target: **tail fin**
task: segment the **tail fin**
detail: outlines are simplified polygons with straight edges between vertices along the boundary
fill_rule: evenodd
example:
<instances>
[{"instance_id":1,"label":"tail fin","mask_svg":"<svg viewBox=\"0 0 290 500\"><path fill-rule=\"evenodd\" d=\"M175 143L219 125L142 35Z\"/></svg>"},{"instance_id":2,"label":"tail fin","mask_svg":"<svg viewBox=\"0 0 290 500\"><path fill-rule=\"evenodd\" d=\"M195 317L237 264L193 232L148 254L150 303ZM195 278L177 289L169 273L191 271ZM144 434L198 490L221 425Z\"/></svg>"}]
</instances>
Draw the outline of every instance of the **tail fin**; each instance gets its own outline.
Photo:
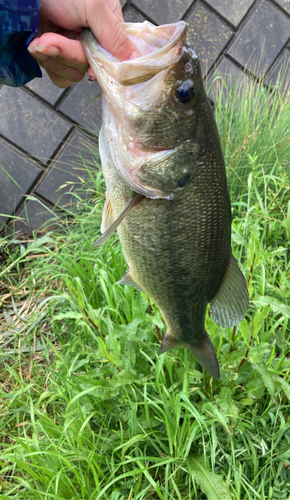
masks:
<instances>
[{"instance_id":1,"label":"tail fin","mask_svg":"<svg viewBox=\"0 0 290 500\"><path fill-rule=\"evenodd\" d=\"M220 372L218 362L216 356L215 351L207 333L202 341L197 345L190 344L186 344L187 349L189 350L194 357L204 368L210 375L216 379L220 379Z\"/></svg>"},{"instance_id":2,"label":"tail fin","mask_svg":"<svg viewBox=\"0 0 290 500\"><path fill-rule=\"evenodd\" d=\"M208 373L216 379L220 379L220 372L218 363L214 349L207 333L205 331L205 336L198 345L185 343L175 340L174 338L167 334L164 336L159 352L161 354L175 347L186 347L198 362Z\"/></svg>"}]
</instances>

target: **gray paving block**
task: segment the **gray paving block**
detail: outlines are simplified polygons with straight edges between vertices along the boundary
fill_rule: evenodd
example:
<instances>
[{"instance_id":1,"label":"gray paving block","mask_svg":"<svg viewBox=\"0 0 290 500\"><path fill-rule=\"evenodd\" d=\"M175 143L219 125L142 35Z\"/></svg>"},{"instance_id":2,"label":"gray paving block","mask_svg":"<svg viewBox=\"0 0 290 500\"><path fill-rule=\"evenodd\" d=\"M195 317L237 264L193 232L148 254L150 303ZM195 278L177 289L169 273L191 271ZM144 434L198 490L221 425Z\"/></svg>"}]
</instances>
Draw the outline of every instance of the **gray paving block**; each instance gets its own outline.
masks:
<instances>
[{"instance_id":1,"label":"gray paving block","mask_svg":"<svg viewBox=\"0 0 290 500\"><path fill-rule=\"evenodd\" d=\"M233 62L228 59L224 57L221 62L216 68L213 74L206 83L206 87L210 89L208 94L211 100L215 102L217 97L222 92L223 96L227 99L230 97L231 91L235 84L237 92L241 90L244 83L248 83L251 79L239 69Z\"/></svg>"},{"instance_id":2,"label":"gray paving block","mask_svg":"<svg viewBox=\"0 0 290 500\"><path fill-rule=\"evenodd\" d=\"M286 17L283 13L267 1L263 0L231 47L229 53L233 58L251 71L254 75L259 76L265 73L278 55L290 36L290 19Z\"/></svg>"},{"instance_id":3,"label":"gray paving block","mask_svg":"<svg viewBox=\"0 0 290 500\"><path fill-rule=\"evenodd\" d=\"M198 56L200 61L203 75L207 73L214 63L216 59L225 46L229 42L234 32L211 11L203 6L200 2L197 2L191 15L187 21L188 25L188 40L191 46Z\"/></svg>"},{"instance_id":4,"label":"gray paving block","mask_svg":"<svg viewBox=\"0 0 290 500\"><path fill-rule=\"evenodd\" d=\"M209 4L225 18L235 26L238 26L241 21L251 6L254 2L254 0L207 0L208 5Z\"/></svg>"},{"instance_id":5,"label":"gray paving block","mask_svg":"<svg viewBox=\"0 0 290 500\"><path fill-rule=\"evenodd\" d=\"M19 214L19 218L11 222L7 228L7 232L10 233L19 232L23 234L29 234L35 230L43 230L51 227L56 225L57 221L53 213L41 203L37 200L28 200L23 208Z\"/></svg>"},{"instance_id":6,"label":"gray paving block","mask_svg":"<svg viewBox=\"0 0 290 500\"><path fill-rule=\"evenodd\" d=\"M267 79L267 84L272 86L279 85L281 90L282 94L286 93L290 87L290 50L285 49L282 55L277 62L274 67L271 71Z\"/></svg>"},{"instance_id":7,"label":"gray paving block","mask_svg":"<svg viewBox=\"0 0 290 500\"><path fill-rule=\"evenodd\" d=\"M132 4L137 6L144 14L148 16L159 25L163 24L174 23L178 21L183 17L187 10L193 2L193 0L157 0L133 0Z\"/></svg>"},{"instance_id":8,"label":"gray paving block","mask_svg":"<svg viewBox=\"0 0 290 500\"><path fill-rule=\"evenodd\" d=\"M88 175L86 167L96 173L99 167L96 161L98 153L98 144L86 138L78 130L72 137L56 161L52 166L50 170L38 187L36 192L54 205L65 206L69 206L74 199L72 192L80 189L82 184L80 178L84 179ZM85 197L85 193L78 191L78 196Z\"/></svg>"},{"instance_id":9,"label":"gray paving block","mask_svg":"<svg viewBox=\"0 0 290 500\"><path fill-rule=\"evenodd\" d=\"M0 142L0 215L0 227L5 223L9 215L12 215L15 209L20 202L23 196L29 189L38 176L43 171L34 164L17 153L8 146L2 142Z\"/></svg>"},{"instance_id":10,"label":"gray paving block","mask_svg":"<svg viewBox=\"0 0 290 500\"><path fill-rule=\"evenodd\" d=\"M125 12L124 17L125 22L130 22L141 23L145 21L147 19L132 7L128 7Z\"/></svg>"},{"instance_id":11,"label":"gray paving block","mask_svg":"<svg viewBox=\"0 0 290 500\"><path fill-rule=\"evenodd\" d=\"M15 88L4 86L0 89L0 133L11 141L42 161L47 162L64 137L70 129L70 125L53 111L28 94L20 88Z\"/></svg>"},{"instance_id":12,"label":"gray paving block","mask_svg":"<svg viewBox=\"0 0 290 500\"><path fill-rule=\"evenodd\" d=\"M101 99L97 98L94 102L94 100L100 92L100 88L97 82L88 82L87 77L85 79L75 85L72 89L59 108L60 112L61 111L85 128L96 134L98 134L101 124Z\"/></svg>"},{"instance_id":13,"label":"gray paving block","mask_svg":"<svg viewBox=\"0 0 290 500\"><path fill-rule=\"evenodd\" d=\"M54 105L65 89L59 88L53 84L49 77L44 69L42 69L42 78L36 78L27 84L26 87L33 91L44 99L51 104Z\"/></svg>"},{"instance_id":14,"label":"gray paving block","mask_svg":"<svg viewBox=\"0 0 290 500\"><path fill-rule=\"evenodd\" d=\"M290 14L290 0L276 0L277 3Z\"/></svg>"}]
</instances>

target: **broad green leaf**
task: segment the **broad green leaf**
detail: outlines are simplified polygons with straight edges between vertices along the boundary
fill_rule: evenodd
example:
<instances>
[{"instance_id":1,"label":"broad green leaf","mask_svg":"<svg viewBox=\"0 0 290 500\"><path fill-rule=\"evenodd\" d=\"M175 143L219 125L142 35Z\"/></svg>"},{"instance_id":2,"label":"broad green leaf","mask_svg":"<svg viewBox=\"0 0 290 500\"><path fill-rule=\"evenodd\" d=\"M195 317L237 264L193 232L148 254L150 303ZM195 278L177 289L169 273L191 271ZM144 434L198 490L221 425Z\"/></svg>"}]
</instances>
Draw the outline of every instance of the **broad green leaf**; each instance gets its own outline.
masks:
<instances>
[{"instance_id":1,"label":"broad green leaf","mask_svg":"<svg viewBox=\"0 0 290 500\"><path fill-rule=\"evenodd\" d=\"M136 382L138 378L138 372L135 370L127 370L125 369L116 375L117 380L124 385L126 384L130 384Z\"/></svg>"},{"instance_id":2,"label":"broad green leaf","mask_svg":"<svg viewBox=\"0 0 290 500\"><path fill-rule=\"evenodd\" d=\"M254 401L253 397L249 396L247 396L247 397L241 400L240 402L241 404L246 406L251 405L255 402Z\"/></svg>"},{"instance_id":3,"label":"broad green leaf","mask_svg":"<svg viewBox=\"0 0 290 500\"><path fill-rule=\"evenodd\" d=\"M100 350L104 358L114 365L121 366L122 362L118 354L119 353L110 353L108 352L105 344L101 337L99 335L98 340L98 342Z\"/></svg>"},{"instance_id":4,"label":"broad green leaf","mask_svg":"<svg viewBox=\"0 0 290 500\"><path fill-rule=\"evenodd\" d=\"M247 352L247 348L242 349L238 350L229 353L225 355L226 362L230 364L234 365L234 364L238 366L238 365L245 356L246 352Z\"/></svg>"},{"instance_id":5,"label":"broad green leaf","mask_svg":"<svg viewBox=\"0 0 290 500\"><path fill-rule=\"evenodd\" d=\"M69 318L70 319L83 319L84 317L85 316L81 313L76 312L72 311L69 311L65 313L60 313L56 315L53 316L53 319L56 320L61 320Z\"/></svg>"},{"instance_id":6,"label":"broad green leaf","mask_svg":"<svg viewBox=\"0 0 290 500\"><path fill-rule=\"evenodd\" d=\"M236 423L236 421L238 417L239 411L237 406L232 399L231 395L232 393L230 388L228 387L222 387L219 394L215 396L215 399L220 408L221 412L226 416L224 417L228 417L232 418Z\"/></svg>"},{"instance_id":7,"label":"broad green leaf","mask_svg":"<svg viewBox=\"0 0 290 500\"><path fill-rule=\"evenodd\" d=\"M268 306L264 306L261 311L256 312L253 319L251 327L253 338L259 333L262 323L268 316L269 312L271 308L270 305L266 305Z\"/></svg>"},{"instance_id":8,"label":"broad green leaf","mask_svg":"<svg viewBox=\"0 0 290 500\"><path fill-rule=\"evenodd\" d=\"M205 462L203 457L205 456L196 454L190 456L187 461L188 468L195 481L200 487L203 492L206 496L208 500L232 500L232 496L230 492L226 483L220 475L213 472L211 470Z\"/></svg>"},{"instance_id":9,"label":"broad green leaf","mask_svg":"<svg viewBox=\"0 0 290 500\"><path fill-rule=\"evenodd\" d=\"M232 240L238 245L246 245L247 241L245 237L239 232L235 230L232 234Z\"/></svg>"},{"instance_id":10,"label":"broad green leaf","mask_svg":"<svg viewBox=\"0 0 290 500\"><path fill-rule=\"evenodd\" d=\"M257 363L252 363L253 366L261 376L265 385L269 392L272 397L274 397L275 393L275 386L273 378L266 365L262 360L261 362ZM250 360L251 362L251 358L249 355Z\"/></svg>"},{"instance_id":11,"label":"broad green leaf","mask_svg":"<svg viewBox=\"0 0 290 500\"><path fill-rule=\"evenodd\" d=\"M152 315L147 314L146 317L152 321L154 325L155 325L162 329L163 328L165 327L165 324L161 317L159 313Z\"/></svg>"},{"instance_id":12,"label":"broad green leaf","mask_svg":"<svg viewBox=\"0 0 290 500\"><path fill-rule=\"evenodd\" d=\"M283 378L279 377L277 379L280 383L285 394L288 399L290 400L290 386L287 381Z\"/></svg>"},{"instance_id":13,"label":"broad green leaf","mask_svg":"<svg viewBox=\"0 0 290 500\"><path fill-rule=\"evenodd\" d=\"M38 239L37 239L28 245L29 250L41 249L40 248L41 246L46 244L47 243L54 243L54 239L48 235L46 235L42 237Z\"/></svg>"},{"instance_id":14,"label":"broad green leaf","mask_svg":"<svg viewBox=\"0 0 290 500\"><path fill-rule=\"evenodd\" d=\"M119 324L115 324L113 325L116 332L116 333L120 333L125 335L126 339L127 340L136 335L136 332L140 321L138 318L134 318L132 322L128 323L125 325Z\"/></svg>"},{"instance_id":15,"label":"broad green leaf","mask_svg":"<svg viewBox=\"0 0 290 500\"><path fill-rule=\"evenodd\" d=\"M274 312L278 312L282 314L285 318L290 318L290 306L287 306L287 305L280 302L275 298L270 296L260 296L253 300L253 303L257 306L265 305L269 305Z\"/></svg>"},{"instance_id":16,"label":"broad green leaf","mask_svg":"<svg viewBox=\"0 0 290 500\"><path fill-rule=\"evenodd\" d=\"M136 358L136 351L135 342L131 341L126 342L124 349L123 364L123 365L126 370L128 370L134 367L135 366Z\"/></svg>"},{"instance_id":17,"label":"broad green leaf","mask_svg":"<svg viewBox=\"0 0 290 500\"><path fill-rule=\"evenodd\" d=\"M257 376L259 377L256 377L247 383L246 388L251 395L255 398L259 399L262 398L263 395L265 390L265 385L261 376Z\"/></svg>"},{"instance_id":18,"label":"broad green leaf","mask_svg":"<svg viewBox=\"0 0 290 500\"><path fill-rule=\"evenodd\" d=\"M229 434L233 434L233 432L230 428L228 424L228 420L224 414L224 412L218 410L217 405L215 405L210 402L206 402L208 403L203 404L203 409L208 410L212 417L216 419L225 429Z\"/></svg>"}]
</instances>

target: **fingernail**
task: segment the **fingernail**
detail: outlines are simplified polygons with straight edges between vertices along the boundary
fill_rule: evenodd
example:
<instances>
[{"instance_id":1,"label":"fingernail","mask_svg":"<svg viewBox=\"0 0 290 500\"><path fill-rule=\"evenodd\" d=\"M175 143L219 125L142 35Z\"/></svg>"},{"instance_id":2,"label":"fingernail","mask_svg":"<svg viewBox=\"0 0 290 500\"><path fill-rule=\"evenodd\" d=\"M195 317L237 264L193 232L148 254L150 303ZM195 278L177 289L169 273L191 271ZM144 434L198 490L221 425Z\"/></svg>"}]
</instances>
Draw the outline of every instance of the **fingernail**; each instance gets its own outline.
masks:
<instances>
[{"instance_id":1,"label":"fingernail","mask_svg":"<svg viewBox=\"0 0 290 500\"><path fill-rule=\"evenodd\" d=\"M48 59L49 57L53 57L59 55L60 51L57 47L45 44L41 44L43 45L34 46L30 46L29 45L28 50L34 57L40 59L38 60L44 61Z\"/></svg>"},{"instance_id":2,"label":"fingernail","mask_svg":"<svg viewBox=\"0 0 290 500\"><path fill-rule=\"evenodd\" d=\"M32 56L36 59L40 61L45 61L49 59L49 57L34 50L30 50L28 49Z\"/></svg>"}]
</instances>

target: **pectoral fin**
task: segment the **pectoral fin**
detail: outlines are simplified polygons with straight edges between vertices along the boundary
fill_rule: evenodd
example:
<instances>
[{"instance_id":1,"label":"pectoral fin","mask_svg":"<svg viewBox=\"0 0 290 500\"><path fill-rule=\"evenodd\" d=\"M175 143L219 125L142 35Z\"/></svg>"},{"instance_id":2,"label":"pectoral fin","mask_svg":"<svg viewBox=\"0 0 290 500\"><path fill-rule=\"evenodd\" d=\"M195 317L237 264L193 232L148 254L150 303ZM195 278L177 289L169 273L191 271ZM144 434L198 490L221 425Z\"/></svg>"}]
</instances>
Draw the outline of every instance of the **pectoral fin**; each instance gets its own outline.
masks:
<instances>
[{"instance_id":1,"label":"pectoral fin","mask_svg":"<svg viewBox=\"0 0 290 500\"><path fill-rule=\"evenodd\" d=\"M237 325L245 316L247 312L249 304L249 298L246 281L236 262L235 258L231 255L230 260L219 289L216 294L210 302L210 312L212 317L217 324L223 327L228 327Z\"/></svg>"},{"instance_id":2,"label":"pectoral fin","mask_svg":"<svg viewBox=\"0 0 290 500\"><path fill-rule=\"evenodd\" d=\"M120 284L130 286L142 292L143 292L143 290L136 282L129 268L126 272L117 283L118 284Z\"/></svg>"},{"instance_id":3,"label":"pectoral fin","mask_svg":"<svg viewBox=\"0 0 290 500\"><path fill-rule=\"evenodd\" d=\"M120 215L113 223L96 242L94 242L93 246L95 247L103 245L113 234L116 230L120 224L132 208L140 202L143 198L143 196L138 193L134 193L134 195L127 206Z\"/></svg>"},{"instance_id":4,"label":"pectoral fin","mask_svg":"<svg viewBox=\"0 0 290 500\"><path fill-rule=\"evenodd\" d=\"M135 151L124 149L122 141L121 134L119 134L119 141L117 145L117 156L114 152L114 145L113 141L107 145L110 150L110 155L114 160L117 172L131 189L151 199L165 199L172 200L192 180L196 173L199 164L197 147L190 141L185 141L182 145L175 148L156 152L148 154L146 158L136 155Z\"/></svg>"},{"instance_id":5,"label":"pectoral fin","mask_svg":"<svg viewBox=\"0 0 290 500\"><path fill-rule=\"evenodd\" d=\"M182 152L177 150L176 152L166 156L166 152L159 153L161 157L159 161L154 160L144 164L139 170L137 174L137 179L139 183L154 193L161 193L163 198L171 199L189 183L195 174L198 164L196 159L196 155L194 151L188 151Z\"/></svg>"},{"instance_id":6,"label":"pectoral fin","mask_svg":"<svg viewBox=\"0 0 290 500\"><path fill-rule=\"evenodd\" d=\"M167 333L164 337L159 351L159 355L175 347L183 347L187 348L196 360L210 375L216 379L220 379L220 374L219 367L215 352L212 344L207 333L205 331L204 336L202 340L199 344L190 344L181 342L176 340Z\"/></svg>"}]
</instances>

